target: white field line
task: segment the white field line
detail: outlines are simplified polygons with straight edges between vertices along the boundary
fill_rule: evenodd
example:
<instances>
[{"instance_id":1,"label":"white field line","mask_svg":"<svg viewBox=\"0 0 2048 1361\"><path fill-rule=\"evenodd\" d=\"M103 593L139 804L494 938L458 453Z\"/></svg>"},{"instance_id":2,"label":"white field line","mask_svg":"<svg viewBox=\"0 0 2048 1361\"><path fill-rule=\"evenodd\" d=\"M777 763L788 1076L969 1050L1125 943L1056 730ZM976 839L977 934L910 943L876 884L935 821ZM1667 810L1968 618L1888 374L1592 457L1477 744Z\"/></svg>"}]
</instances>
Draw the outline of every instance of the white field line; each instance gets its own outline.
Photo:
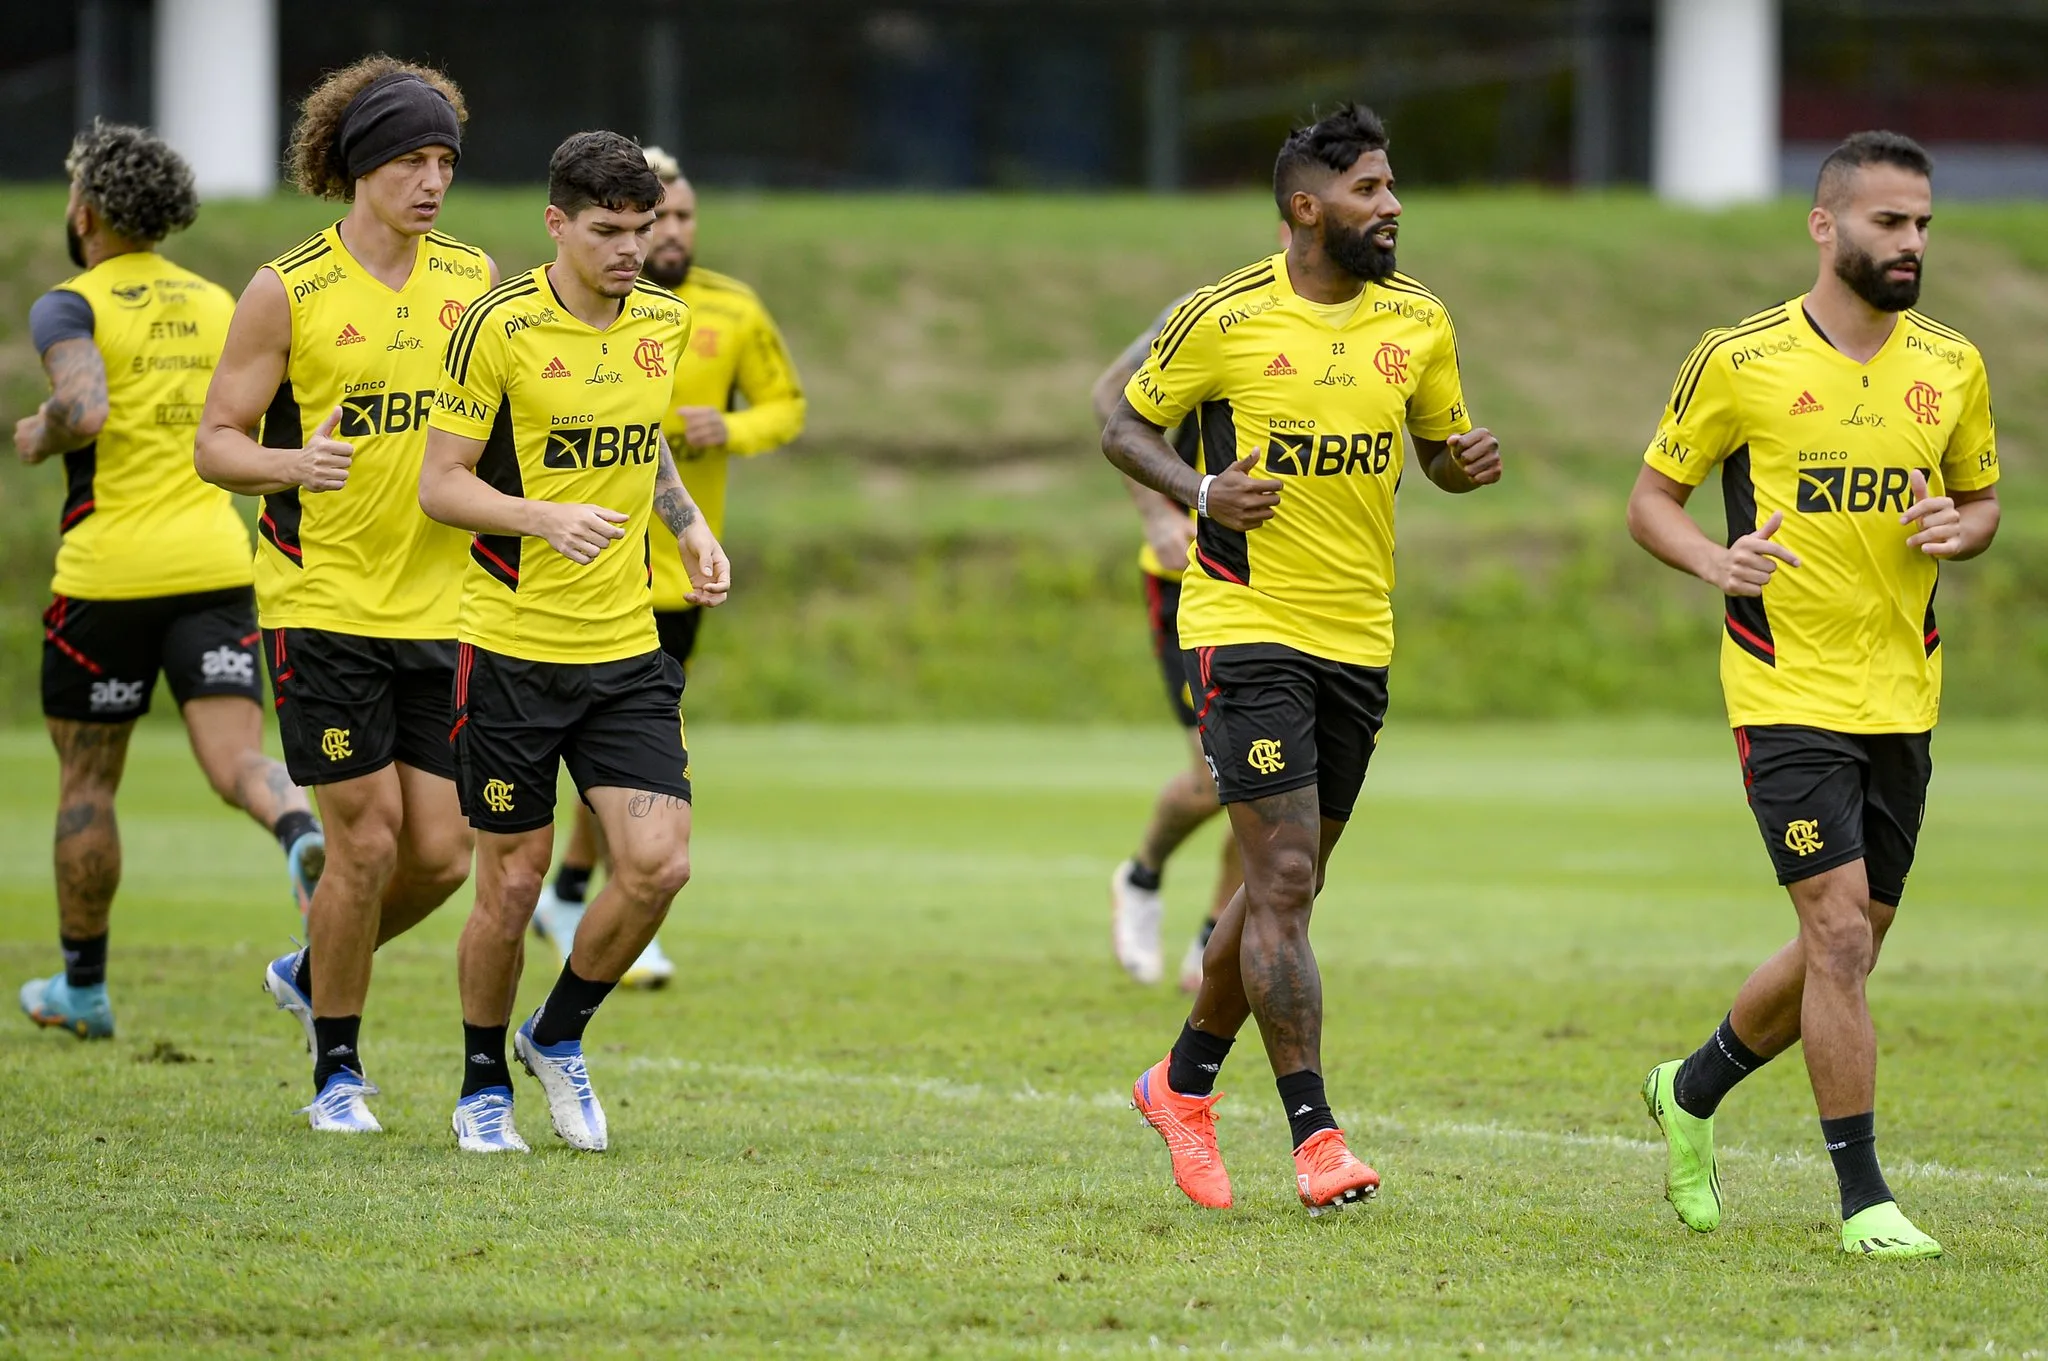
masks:
<instances>
[{"instance_id":1,"label":"white field line","mask_svg":"<svg viewBox=\"0 0 2048 1361\"><path fill-rule=\"evenodd\" d=\"M843 1072L829 1069L707 1063L668 1057L637 1056L623 1060L626 1068L691 1074L740 1081L840 1087L905 1093L947 1102L1048 1104L1104 1110L1124 1109L1131 1103L1127 1092L1078 1093L1041 1091L1029 1085L1006 1090L934 1077ZM1612 1151L1638 1156L1661 1154L1664 1146L1657 1141L1610 1134L1521 1129L1489 1122L1437 1121L1414 1123L1390 1117L1339 1113L1344 1127L1415 1138L1444 1138L1503 1143L1530 1143ZM2034 1173L1997 1173L1905 1158L1886 1157L1886 1171L1916 1178L2038 1191L2048 1190L2048 1178ZM1729 1145L1719 1151L1726 1157L1767 1162L1775 1168L1831 1169L1828 1159L1811 1152L1770 1152ZM1250 1124L1278 1123L1278 1116L1259 1108L1232 1113Z\"/></svg>"}]
</instances>

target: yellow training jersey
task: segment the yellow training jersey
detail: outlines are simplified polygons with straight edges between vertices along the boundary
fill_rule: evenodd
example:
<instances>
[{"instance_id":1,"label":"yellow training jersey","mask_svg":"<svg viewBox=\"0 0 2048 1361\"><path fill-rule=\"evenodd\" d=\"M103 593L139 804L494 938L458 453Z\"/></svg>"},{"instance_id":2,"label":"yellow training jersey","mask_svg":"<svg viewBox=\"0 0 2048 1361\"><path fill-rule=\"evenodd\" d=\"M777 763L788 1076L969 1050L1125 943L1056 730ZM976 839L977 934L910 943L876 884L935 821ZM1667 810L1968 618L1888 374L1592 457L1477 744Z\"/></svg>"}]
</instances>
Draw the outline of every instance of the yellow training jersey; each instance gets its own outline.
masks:
<instances>
[{"instance_id":1,"label":"yellow training jersey","mask_svg":"<svg viewBox=\"0 0 2048 1361\"><path fill-rule=\"evenodd\" d=\"M1451 321L1440 300L1403 274L1369 286L1347 321L1333 326L1294 292L1282 252L1196 293L1170 320L1124 394L1138 413L1164 428L1186 419L1198 422L1204 473L1217 474L1248 454L1260 456L1253 475L1281 479L1285 485L1275 518L1245 534L1202 519L1184 583L1178 626L1185 647L1267 642L1345 663L1385 666L1393 653L1394 493L1406 460L1402 429L1435 441L1469 429Z\"/></svg>"},{"instance_id":2,"label":"yellow training jersey","mask_svg":"<svg viewBox=\"0 0 2048 1361\"><path fill-rule=\"evenodd\" d=\"M425 517L416 497L427 426L447 341L467 308L489 288L489 266L483 252L434 231L419 240L412 272L401 289L391 289L350 257L337 224L266 265L281 279L291 304L292 340L286 375L263 422L262 443L272 447L301 448L338 406L343 414L334 435L354 448L347 484L336 492L292 490L266 495L259 521L256 579L260 621L266 628L311 628L384 638L449 638L456 632L464 535Z\"/></svg>"},{"instance_id":3,"label":"yellow training jersey","mask_svg":"<svg viewBox=\"0 0 2048 1361\"><path fill-rule=\"evenodd\" d=\"M738 280L694 266L676 292L689 306L693 324L688 351L675 365L675 384L663 425L682 479L714 535L723 535L729 459L768 452L794 440L802 431L807 407L802 388L779 331L755 291ZM674 409L684 406L708 406L724 412L729 440L722 447L695 449L683 439L683 422ZM654 606L661 611L684 610L690 585L676 553L654 554ZM746 408L735 410L735 399L744 398Z\"/></svg>"},{"instance_id":4,"label":"yellow training jersey","mask_svg":"<svg viewBox=\"0 0 2048 1361\"><path fill-rule=\"evenodd\" d=\"M625 533L588 565L578 565L535 537L476 535L462 589L459 639L498 654L546 663L602 663L653 652L658 646L651 601L652 563L679 554L674 538L653 519L653 496L675 366L691 332L691 310L679 297L643 280L637 283L609 328L597 331L574 317L555 295L544 267L510 280L476 302L449 346L432 425L486 443L475 473L506 495L597 505L628 514Z\"/></svg>"},{"instance_id":5,"label":"yellow training jersey","mask_svg":"<svg viewBox=\"0 0 2048 1361\"><path fill-rule=\"evenodd\" d=\"M68 481L52 592L87 599L119 600L223 589L251 583L249 536L228 493L201 480L193 467L194 440L208 382L219 358L234 304L227 291L151 252L118 255L59 285L36 312L54 314L55 326L35 326L39 350L60 339L90 336L106 369L108 416L94 443L64 455Z\"/></svg>"},{"instance_id":6,"label":"yellow training jersey","mask_svg":"<svg viewBox=\"0 0 2048 1361\"><path fill-rule=\"evenodd\" d=\"M1799 568L1781 564L1760 597L1728 597L1720 669L1731 725L1797 724L1850 733L1918 732L1930 729L1938 718L1942 655L1933 607L1937 562L1905 542L1919 527L1898 522L1910 503L1909 470L1924 470L1932 494L1990 487L2000 471L1986 375L1979 352L1963 336L1913 311L1902 313L1884 347L1864 365L1833 349L1805 313L1803 296L1705 336L1682 368L1645 461L1654 470L1693 487L1720 465L1729 542L1760 527L1776 511L1786 516L1775 539L1802 559Z\"/></svg>"}]
</instances>

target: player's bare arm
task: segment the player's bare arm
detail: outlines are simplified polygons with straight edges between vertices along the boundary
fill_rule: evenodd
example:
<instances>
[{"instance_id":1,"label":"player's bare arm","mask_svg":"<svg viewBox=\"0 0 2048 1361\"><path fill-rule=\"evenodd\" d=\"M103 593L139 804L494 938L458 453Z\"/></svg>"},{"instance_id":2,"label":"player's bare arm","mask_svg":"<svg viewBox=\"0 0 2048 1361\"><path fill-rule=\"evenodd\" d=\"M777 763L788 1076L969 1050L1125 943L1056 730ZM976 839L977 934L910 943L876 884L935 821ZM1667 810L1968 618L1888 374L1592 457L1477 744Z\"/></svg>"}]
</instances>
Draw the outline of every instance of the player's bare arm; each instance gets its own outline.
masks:
<instances>
[{"instance_id":1,"label":"player's bare arm","mask_svg":"<svg viewBox=\"0 0 2048 1361\"><path fill-rule=\"evenodd\" d=\"M1958 561L1975 557L1987 550L1996 534L2002 516L1994 487L1930 497L1926 473L1916 468L1910 472L1913 504L1899 517L1902 524L1915 528L1906 543L1933 558Z\"/></svg>"},{"instance_id":2,"label":"player's bare arm","mask_svg":"<svg viewBox=\"0 0 2048 1361\"><path fill-rule=\"evenodd\" d=\"M51 385L51 394L34 413L16 423L15 442L21 462L32 465L92 443L104 426L109 413L106 369L96 344L88 337L79 337L52 344L43 356L43 364Z\"/></svg>"},{"instance_id":3,"label":"player's bare arm","mask_svg":"<svg viewBox=\"0 0 2048 1361\"><path fill-rule=\"evenodd\" d=\"M1784 520L1782 512L1774 512L1764 525L1724 547L1709 537L1684 509L1692 488L1647 466L1640 471L1627 508L1630 533L1641 546L1668 565L1702 579L1726 595L1758 597L1781 564L1795 569L1802 564L1797 554L1774 539Z\"/></svg>"},{"instance_id":4,"label":"player's bare arm","mask_svg":"<svg viewBox=\"0 0 2048 1361\"><path fill-rule=\"evenodd\" d=\"M297 487L312 492L338 491L346 484L354 446L334 437L341 410L334 410L302 448L285 449L265 447L254 437L285 376L291 345L291 310L282 280L267 267L258 271L236 306L220 362L210 383L195 445L194 464L201 478L234 493L263 496Z\"/></svg>"},{"instance_id":5,"label":"player's bare arm","mask_svg":"<svg viewBox=\"0 0 2048 1361\"><path fill-rule=\"evenodd\" d=\"M1452 435L1442 441L1410 436L1427 478L1442 489L1457 495L1499 482L1503 473L1498 439L1486 428L1476 428L1470 431Z\"/></svg>"},{"instance_id":6,"label":"player's bare arm","mask_svg":"<svg viewBox=\"0 0 2048 1361\"><path fill-rule=\"evenodd\" d=\"M1167 441L1163 429L1142 417L1124 398L1104 428L1102 447L1107 460L1135 481L1190 508L1196 508L1228 529L1242 532L1254 529L1274 517L1282 489L1277 479L1251 477L1251 470L1259 461L1256 453L1239 460L1222 473L1207 478L1186 465ZM1209 482L1206 499L1202 494L1204 481Z\"/></svg>"},{"instance_id":7,"label":"player's bare arm","mask_svg":"<svg viewBox=\"0 0 2048 1361\"><path fill-rule=\"evenodd\" d=\"M1186 512L1187 508L1172 498L1143 485L1125 474L1121 480L1139 513L1145 539L1163 568L1174 573L1184 569L1195 532ZM1123 389L1144 361L1152 341L1150 333L1133 341L1099 376L1090 392L1097 423L1107 423L1121 402Z\"/></svg>"},{"instance_id":8,"label":"player's bare arm","mask_svg":"<svg viewBox=\"0 0 2048 1361\"><path fill-rule=\"evenodd\" d=\"M724 413L713 406L678 406L675 413L684 420L683 439L691 449L708 449L721 447L728 443L730 436Z\"/></svg>"},{"instance_id":9,"label":"player's bare arm","mask_svg":"<svg viewBox=\"0 0 2048 1361\"><path fill-rule=\"evenodd\" d=\"M676 537L683 562L693 587L686 597L690 604L714 607L724 602L730 590L730 565L725 553L705 522L677 472L671 452L664 441L659 462L653 502L654 513Z\"/></svg>"},{"instance_id":10,"label":"player's bare arm","mask_svg":"<svg viewBox=\"0 0 2048 1361\"><path fill-rule=\"evenodd\" d=\"M629 514L596 505L557 502L508 496L477 478L474 471L486 444L436 427L429 429L420 479L419 498L422 510L433 520L476 533L535 537L545 540L555 551L583 566L593 561L611 543L623 537Z\"/></svg>"}]
</instances>

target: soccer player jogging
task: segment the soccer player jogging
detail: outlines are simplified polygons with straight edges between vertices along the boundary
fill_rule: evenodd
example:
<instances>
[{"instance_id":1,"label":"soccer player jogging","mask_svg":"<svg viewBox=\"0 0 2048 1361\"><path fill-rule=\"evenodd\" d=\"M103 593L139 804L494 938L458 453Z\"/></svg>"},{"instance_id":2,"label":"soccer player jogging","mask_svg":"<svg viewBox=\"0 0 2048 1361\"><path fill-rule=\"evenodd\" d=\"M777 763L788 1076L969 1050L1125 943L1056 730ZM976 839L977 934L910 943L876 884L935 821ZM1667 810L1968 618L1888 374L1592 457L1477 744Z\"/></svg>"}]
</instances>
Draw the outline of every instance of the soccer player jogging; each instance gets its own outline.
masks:
<instances>
[{"instance_id":1,"label":"soccer player jogging","mask_svg":"<svg viewBox=\"0 0 2048 1361\"><path fill-rule=\"evenodd\" d=\"M199 206L190 169L165 143L139 128L97 123L74 141L66 165L72 182L64 222L71 257L82 272L43 295L30 310L30 332L51 384L51 397L14 427L16 448L27 465L62 455L67 483L51 605L45 615L42 697L47 727L61 762L55 857L64 972L22 985L19 1004L31 1020L88 1038L111 1037L114 1021L105 986L109 917L122 868L114 805L134 724L148 709L159 672L167 678L201 768L217 795L271 831L284 849L301 906L320 872L324 842L305 798L284 768L264 754L248 534L228 494L199 480L192 467L192 446L206 381L220 354L234 303L225 291L157 254L157 243L193 222Z\"/></svg>"},{"instance_id":2,"label":"soccer player jogging","mask_svg":"<svg viewBox=\"0 0 2048 1361\"><path fill-rule=\"evenodd\" d=\"M482 252L433 230L461 150L462 95L442 73L374 56L331 75L309 94L293 136L293 177L304 192L349 203L346 217L260 268L241 298L208 399L196 453L201 476L233 491L262 497L255 582L284 751L293 779L317 788L329 840L326 870L307 914L308 947L270 963L263 986L307 1028L316 1098L305 1110L315 1131L378 1131L358 1043L375 948L421 921L466 879L473 841L459 810L449 738L463 536L421 515L415 490L445 343L471 303L491 286L496 269Z\"/></svg>"},{"instance_id":3,"label":"soccer player jogging","mask_svg":"<svg viewBox=\"0 0 2048 1361\"><path fill-rule=\"evenodd\" d=\"M1214 1133L1215 1077L1247 1016L1256 1016L1292 1132L1299 1196L1314 1214L1372 1195L1379 1177L1350 1153L1329 1109L1321 1071L1322 984L1307 934L1313 903L1361 787L1386 708L1392 629L1394 494L1405 465L1404 426L1425 476L1445 491L1464 493L1500 479L1498 441L1468 421L1451 322L1442 301L1394 268L1399 214L1383 125L1369 109L1348 104L1284 140L1274 170L1275 199L1292 232L1289 248L1202 289L1167 323L1104 432L1105 454L1130 477L1195 509L1200 517L1178 620L1204 748L1242 856L1245 881L1211 934L1196 1002L1170 1054L1136 1080L1135 1104L1168 1144L1176 1184L1200 1205L1227 1208L1233 1196ZM1183 419L1200 423L1202 467L1188 467L1162 433Z\"/></svg>"},{"instance_id":4,"label":"soccer player jogging","mask_svg":"<svg viewBox=\"0 0 2048 1361\"><path fill-rule=\"evenodd\" d=\"M679 295L690 307L693 326L688 350L674 365L675 384L663 428L683 480L713 537L722 537L729 461L766 453L793 441L802 431L807 406L802 388L778 329L757 294L744 283L696 264L697 199L674 158L651 146L644 152L662 185L642 277ZM584 907L590 877L604 850L599 826L587 807L578 803L561 865L535 911L534 926L567 960ZM690 603L691 585L677 556L658 552L654 558L653 607L661 647L686 670L698 636L703 610ZM627 986L662 987L675 968L654 938L621 980Z\"/></svg>"},{"instance_id":5,"label":"soccer player jogging","mask_svg":"<svg viewBox=\"0 0 2048 1361\"><path fill-rule=\"evenodd\" d=\"M1138 561L1154 653L1162 671L1172 712L1188 735L1192 763L1162 785L1137 853L1116 867L1111 882L1113 948L1120 965L1139 983L1158 983L1163 971L1160 942L1162 876L1169 857L1220 808L1196 731L1197 717L1179 643L1177 617L1183 577L1194 538L1194 521L1184 505L1125 476L1122 480L1140 514L1144 538ZM1142 365L1166 322L1193 296L1188 294L1167 308L1098 376L1092 394L1097 420L1105 425L1118 408L1125 386ZM1244 880L1234 838L1226 837L1210 910L1183 958L1179 977L1183 992L1200 988L1203 953L1218 918ZM1199 459L1200 435L1197 421L1183 420L1170 436L1177 452L1192 468Z\"/></svg>"},{"instance_id":6,"label":"soccer player jogging","mask_svg":"<svg viewBox=\"0 0 2048 1361\"><path fill-rule=\"evenodd\" d=\"M1998 529L1998 457L1984 365L1962 335L1916 312L1931 213L1931 159L1899 134L1866 131L1849 138L1824 160L1807 226L1820 258L1813 290L1704 337L1683 366L1629 501L1630 532L1654 556L1713 585L1727 597L1720 673L1749 804L1797 917L1798 934L1749 976L1717 1031L1690 1057L1657 1065L1645 1081L1643 1099L1668 1140L1667 1197L1690 1229L1711 1232L1723 1217L1712 1121L1722 1100L1747 1075L1801 1041L1840 1195L1844 1252L1921 1259L1942 1251L1899 1210L1874 1153L1875 1040L1864 987L1901 900L1921 824L1943 667L1933 603L1939 562L1982 554ZM1726 547L1705 536L1683 509L1690 494L1718 464L1727 516Z\"/></svg>"},{"instance_id":7,"label":"soccer player jogging","mask_svg":"<svg viewBox=\"0 0 2048 1361\"><path fill-rule=\"evenodd\" d=\"M661 648L651 600L655 558L679 552L697 605L718 605L729 589L726 558L679 477L660 430L691 327L690 307L675 295L639 277L662 188L637 144L613 132L574 134L551 157L546 225L558 248L554 262L510 281L479 300L451 340L419 482L419 504L434 519L475 532L462 595L454 733L463 808L478 832L476 899L457 955L467 1058L453 1129L465 1152L526 1151L514 1123L505 1047L527 930L550 863L558 767L563 763L602 826L614 871L586 912L552 992L515 1035L516 1054L545 1090L556 1132L575 1148L598 1152L608 1145L607 1119L591 1088L580 1040L592 1016L648 943L688 876L691 784L680 712L682 667Z\"/></svg>"}]
</instances>

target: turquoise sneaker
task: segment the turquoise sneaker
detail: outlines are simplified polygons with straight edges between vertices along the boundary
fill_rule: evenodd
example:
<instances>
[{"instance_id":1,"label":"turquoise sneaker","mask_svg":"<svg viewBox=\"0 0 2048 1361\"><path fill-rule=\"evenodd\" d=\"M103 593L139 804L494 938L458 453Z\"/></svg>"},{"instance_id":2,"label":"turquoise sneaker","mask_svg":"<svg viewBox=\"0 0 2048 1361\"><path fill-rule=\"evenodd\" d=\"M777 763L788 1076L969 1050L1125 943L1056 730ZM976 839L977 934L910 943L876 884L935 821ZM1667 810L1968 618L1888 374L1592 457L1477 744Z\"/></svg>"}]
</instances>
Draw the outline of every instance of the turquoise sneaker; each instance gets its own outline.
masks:
<instances>
[{"instance_id":1,"label":"turquoise sneaker","mask_svg":"<svg viewBox=\"0 0 2048 1361\"><path fill-rule=\"evenodd\" d=\"M1672 1089L1682 1060L1672 1060L1654 1067L1643 1082L1642 1095L1648 1113L1664 1135L1667 1147L1666 1197L1687 1227L1702 1234L1716 1229L1721 1221L1723 1204L1713 1143L1713 1119L1700 1119L1685 1112L1677 1103Z\"/></svg>"},{"instance_id":2,"label":"turquoise sneaker","mask_svg":"<svg viewBox=\"0 0 2048 1361\"><path fill-rule=\"evenodd\" d=\"M63 973L48 978L31 980L20 987L19 1000L22 1011L38 1026L67 1030L83 1040L112 1038L114 1031L114 1020L104 984L74 990L68 986Z\"/></svg>"},{"instance_id":3,"label":"turquoise sneaker","mask_svg":"<svg viewBox=\"0 0 2048 1361\"><path fill-rule=\"evenodd\" d=\"M1943 1252L1941 1245L1914 1225L1903 1214L1895 1202L1888 1201L1863 1210L1842 1225L1842 1249L1845 1254L1897 1260L1909 1260L1939 1258Z\"/></svg>"}]
</instances>

